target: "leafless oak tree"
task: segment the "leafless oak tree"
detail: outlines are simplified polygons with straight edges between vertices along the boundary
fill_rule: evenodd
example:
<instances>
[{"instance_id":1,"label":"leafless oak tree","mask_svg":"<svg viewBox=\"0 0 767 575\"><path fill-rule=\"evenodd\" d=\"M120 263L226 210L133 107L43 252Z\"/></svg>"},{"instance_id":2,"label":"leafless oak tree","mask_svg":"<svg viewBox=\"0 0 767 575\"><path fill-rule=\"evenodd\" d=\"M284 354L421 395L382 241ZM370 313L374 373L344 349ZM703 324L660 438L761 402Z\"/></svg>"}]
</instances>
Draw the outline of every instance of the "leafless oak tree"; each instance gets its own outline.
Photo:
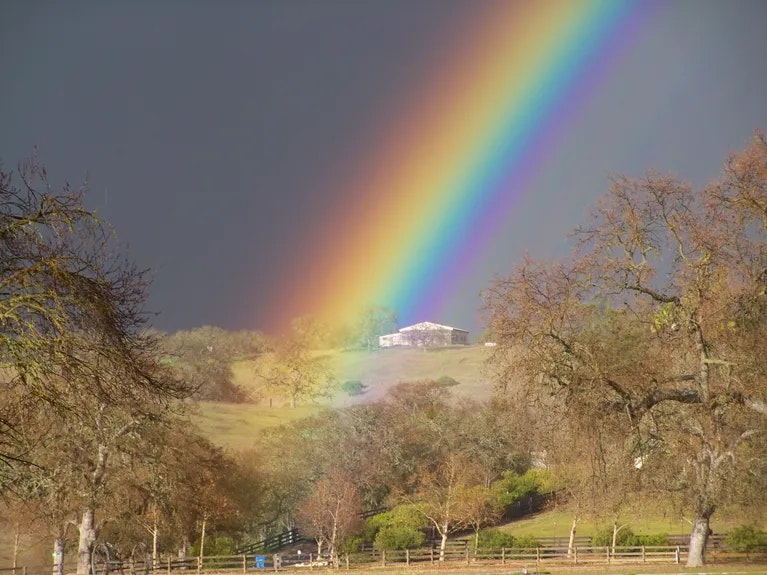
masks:
<instances>
[{"instance_id":1,"label":"leafless oak tree","mask_svg":"<svg viewBox=\"0 0 767 575\"><path fill-rule=\"evenodd\" d=\"M494 361L505 382L517 381L527 398L536 398L540 406L573 419L591 418L622 437L631 446L626 463L640 468L646 482L686 495L685 503L694 516L688 566L703 564L711 514L735 495L745 493L752 476L747 469L766 458L759 441L767 430L767 242L767 140L759 133L747 149L728 159L720 180L698 191L676 179L652 174L637 180L618 178L593 211L590 222L574 232L577 246L571 259L547 264L526 258L508 277L495 282L486 298L498 344Z\"/></svg>"}]
</instances>

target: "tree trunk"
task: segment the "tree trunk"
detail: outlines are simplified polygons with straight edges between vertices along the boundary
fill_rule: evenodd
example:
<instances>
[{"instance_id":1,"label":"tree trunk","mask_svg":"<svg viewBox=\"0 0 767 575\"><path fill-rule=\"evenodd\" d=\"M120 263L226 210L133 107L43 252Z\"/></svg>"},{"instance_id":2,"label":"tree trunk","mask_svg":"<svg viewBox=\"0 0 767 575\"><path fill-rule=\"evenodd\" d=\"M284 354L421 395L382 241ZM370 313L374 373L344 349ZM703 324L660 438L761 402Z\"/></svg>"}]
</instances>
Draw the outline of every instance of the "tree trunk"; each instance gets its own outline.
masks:
<instances>
[{"instance_id":1,"label":"tree trunk","mask_svg":"<svg viewBox=\"0 0 767 575\"><path fill-rule=\"evenodd\" d=\"M57 538L54 540L53 561L53 575L64 575L64 544L65 542L63 538Z\"/></svg>"},{"instance_id":2,"label":"tree trunk","mask_svg":"<svg viewBox=\"0 0 767 575\"><path fill-rule=\"evenodd\" d=\"M611 550L614 555L615 549L617 544L618 534L626 525L626 524L618 526L617 518L613 523L613 530L611 546Z\"/></svg>"},{"instance_id":3,"label":"tree trunk","mask_svg":"<svg viewBox=\"0 0 767 575\"><path fill-rule=\"evenodd\" d=\"M204 547L206 531L206 520L207 519L203 518L201 528L201 537L200 548L198 557L202 560L204 557Z\"/></svg>"},{"instance_id":4,"label":"tree trunk","mask_svg":"<svg viewBox=\"0 0 767 575\"><path fill-rule=\"evenodd\" d=\"M568 557L572 557L574 546L574 541L576 530L576 526L580 519L580 517L576 515L573 518L569 535L568 550Z\"/></svg>"},{"instance_id":5,"label":"tree trunk","mask_svg":"<svg viewBox=\"0 0 767 575\"><path fill-rule=\"evenodd\" d=\"M688 558L686 565L688 567L697 567L705 565L705 551L710 530L709 523L711 513L699 513L696 517L694 522L690 539Z\"/></svg>"},{"instance_id":6,"label":"tree trunk","mask_svg":"<svg viewBox=\"0 0 767 575\"><path fill-rule=\"evenodd\" d=\"M90 572L93 548L96 538L96 532L94 524L94 510L91 508L86 508L83 512L79 527L79 536L77 566L77 575L88 575Z\"/></svg>"},{"instance_id":7,"label":"tree trunk","mask_svg":"<svg viewBox=\"0 0 767 575\"><path fill-rule=\"evenodd\" d=\"M186 560L188 552L189 546L189 539L185 534L182 538L182 542L178 554L178 558L182 560Z\"/></svg>"},{"instance_id":8,"label":"tree trunk","mask_svg":"<svg viewBox=\"0 0 767 575\"><path fill-rule=\"evenodd\" d=\"M336 552L337 526L337 522L334 517L333 525L329 545L329 550L328 550L331 562L335 562Z\"/></svg>"},{"instance_id":9,"label":"tree trunk","mask_svg":"<svg viewBox=\"0 0 767 575\"><path fill-rule=\"evenodd\" d=\"M13 572L15 575L18 564L18 557L20 538L20 526L18 522L14 522L14 538L13 549L12 566Z\"/></svg>"},{"instance_id":10,"label":"tree trunk","mask_svg":"<svg viewBox=\"0 0 767 575\"><path fill-rule=\"evenodd\" d=\"M155 519L152 531L152 564L155 569L158 567L158 539L159 531L156 516Z\"/></svg>"},{"instance_id":11,"label":"tree trunk","mask_svg":"<svg viewBox=\"0 0 767 575\"><path fill-rule=\"evenodd\" d=\"M441 534L441 538L440 551L439 560L440 562L444 561L445 557L445 553L447 540L448 536L447 529L446 527Z\"/></svg>"}]
</instances>

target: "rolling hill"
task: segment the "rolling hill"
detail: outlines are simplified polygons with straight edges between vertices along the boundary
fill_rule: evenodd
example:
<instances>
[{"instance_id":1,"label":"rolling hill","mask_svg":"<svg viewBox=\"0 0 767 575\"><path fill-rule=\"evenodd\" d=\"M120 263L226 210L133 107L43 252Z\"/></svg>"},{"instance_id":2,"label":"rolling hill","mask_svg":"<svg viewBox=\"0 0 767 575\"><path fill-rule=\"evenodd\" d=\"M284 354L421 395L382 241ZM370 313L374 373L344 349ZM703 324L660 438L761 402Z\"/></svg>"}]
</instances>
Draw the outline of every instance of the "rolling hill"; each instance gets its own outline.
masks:
<instances>
[{"instance_id":1,"label":"rolling hill","mask_svg":"<svg viewBox=\"0 0 767 575\"><path fill-rule=\"evenodd\" d=\"M287 407L284 398L269 396L260 380L255 375L254 360L240 360L233 365L235 383L245 389L253 398L252 403L236 404L201 402L193 420L212 441L223 446L238 449L250 447L254 435L264 428L304 417L326 406L341 407L358 403L374 401L384 397L389 389L398 383L450 377L458 383L448 388L456 398L488 399L492 391L492 381L485 368L485 362L490 352L485 346L458 346L443 348L421 349L394 348L371 351L341 351L321 352L330 356L338 382L361 381L365 387L363 393L352 397L340 391L331 399L314 405L301 406L295 409Z\"/></svg>"}]
</instances>

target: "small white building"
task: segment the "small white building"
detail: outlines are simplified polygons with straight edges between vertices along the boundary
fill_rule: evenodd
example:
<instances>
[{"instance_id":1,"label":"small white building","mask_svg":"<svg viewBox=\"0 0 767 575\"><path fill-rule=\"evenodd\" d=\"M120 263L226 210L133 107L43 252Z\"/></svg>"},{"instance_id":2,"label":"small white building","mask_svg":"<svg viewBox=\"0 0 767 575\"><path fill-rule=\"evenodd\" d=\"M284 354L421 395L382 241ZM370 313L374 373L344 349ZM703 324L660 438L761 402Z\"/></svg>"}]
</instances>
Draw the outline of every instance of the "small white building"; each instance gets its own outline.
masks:
<instances>
[{"instance_id":1,"label":"small white building","mask_svg":"<svg viewBox=\"0 0 767 575\"><path fill-rule=\"evenodd\" d=\"M404 327L396 333L379 336L379 347L438 347L454 345L468 345L468 331L453 327L431 322L423 322Z\"/></svg>"}]
</instances>

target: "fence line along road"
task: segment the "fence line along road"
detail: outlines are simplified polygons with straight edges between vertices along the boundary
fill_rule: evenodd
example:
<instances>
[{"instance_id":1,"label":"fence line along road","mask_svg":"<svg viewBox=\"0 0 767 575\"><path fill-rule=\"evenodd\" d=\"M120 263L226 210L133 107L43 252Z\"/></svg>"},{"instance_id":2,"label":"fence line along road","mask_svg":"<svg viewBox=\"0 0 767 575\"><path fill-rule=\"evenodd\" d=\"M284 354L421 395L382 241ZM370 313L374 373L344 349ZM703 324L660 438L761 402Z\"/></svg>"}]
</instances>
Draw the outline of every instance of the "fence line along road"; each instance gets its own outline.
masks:
<instances>
[{"instance_id":1,"label":"fence line along road","mask_svg":"<svg viewBox=\"0 0 767 575\"><path fill-rule=\"evenodd\" d=\"M686 562L689 549L686 545L618 547L614 550L605 546L552 547L479 549L476 554L468 548L453 547L445 550L440 561L440 550L435 547L393 551L375 551L345 555L331 563L330 557L307 553L244 554L238 555L215 556L182 560L166 557L154 565L141 561L111 561L94 566L92 575L191 575L205 573L256 573L264 571L281 571L294 572L332 569L359 570L378 567L445 565L506 566L522 571L526 569L540 571L541 567L575 565L662 564L677 565ZM709 550L708 557L715 561L767 560L767 554L763 553L749 555ZM0 575L50 575L52 566L1 568ZM64 573L73 573L74 565L66 564Z\"/></svg>"},{"instance_id":2,"label":"fence line along road","mask_svg":"<svg viewBox=\"0 0 767 575\"><path fill-rule=\"evenodd\" d=\"M247 554L205 557L182 560L167 557L155 563L140 561L112 561L95 565L92 575L185 575L220 572L242 573L266 571L294 571L335 568L348 570L384 566L423 564L446 564L505 565L522 569L528 567L537 569L542 565L569 564L573 565L633 563L656 563L679 564L687 559L688 546L618 547L613 551L608 547L542 547L522 549L514 548L480 549L475 553L467 548L447 548L440 559L440 550L435 547L393 551L375 551L345 555L333 562L329 557L308 553ZM47 565L0 569L0 575L50 575L52 567ZM65 565L65 573L72 573L74 566Z\"/></svg>"}]
</instances>

